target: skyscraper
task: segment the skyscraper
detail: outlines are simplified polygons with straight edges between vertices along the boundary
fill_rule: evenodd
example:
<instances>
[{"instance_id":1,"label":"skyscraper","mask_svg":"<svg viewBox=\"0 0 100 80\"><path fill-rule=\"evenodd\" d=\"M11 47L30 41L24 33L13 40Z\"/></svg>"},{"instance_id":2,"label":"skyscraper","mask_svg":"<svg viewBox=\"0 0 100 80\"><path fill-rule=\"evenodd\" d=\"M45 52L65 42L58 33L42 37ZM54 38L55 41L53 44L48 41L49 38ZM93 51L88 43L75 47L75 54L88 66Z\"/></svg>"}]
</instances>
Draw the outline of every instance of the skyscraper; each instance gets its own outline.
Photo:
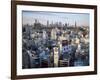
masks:
<instances>
[{"instance_id":1,"label":"skyscraper","mask_svg":"<svg viewBox=\"0 0 100 80\"><path fill-rule=\"evenodd\" d=\"M51 39L56 40L56 38L57 38L55 29L52 29L51 34Z\"/></svg>"},{"instance_id":2,"label":"skyscraper","mask_svg":"<svg viewBox=\"0 0 100 80\"><path fill-rule=\"evenodd\" d=\"M54 47L53 50L54 48L54 67L58 67L59 56L58 47Z\"/></svg>"}]
</instances>

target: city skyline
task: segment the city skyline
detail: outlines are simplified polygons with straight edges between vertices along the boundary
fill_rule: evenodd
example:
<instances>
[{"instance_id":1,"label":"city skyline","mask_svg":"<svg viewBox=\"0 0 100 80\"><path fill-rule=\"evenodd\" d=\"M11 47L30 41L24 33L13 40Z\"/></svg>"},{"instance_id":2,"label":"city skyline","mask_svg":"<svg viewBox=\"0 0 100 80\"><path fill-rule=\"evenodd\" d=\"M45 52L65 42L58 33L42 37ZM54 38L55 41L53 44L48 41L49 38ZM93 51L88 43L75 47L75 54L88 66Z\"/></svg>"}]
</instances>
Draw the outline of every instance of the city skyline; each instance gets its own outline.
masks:
<instances>
[{"instance_id":1,"label":"city skyline","mask_svg":"<svg viewBox=\"0 0 100 80\"><path fill-rule=\"evenodd\" d=\"M39 22L45 25L47 24L47 22L48 20L50 24L51 23L54 22L52 23L61 22L63 24L68 23L70 25L75 25L75 21L77 24L77 26L89 26L89 19L90 15L87 13L74 13L60 12L53 12L39 11L22 11L22 22L25 26L25 24L30 24L30 25L34 24L35 20L35 19L39 20Z\"/></svg>"}]
</instances>

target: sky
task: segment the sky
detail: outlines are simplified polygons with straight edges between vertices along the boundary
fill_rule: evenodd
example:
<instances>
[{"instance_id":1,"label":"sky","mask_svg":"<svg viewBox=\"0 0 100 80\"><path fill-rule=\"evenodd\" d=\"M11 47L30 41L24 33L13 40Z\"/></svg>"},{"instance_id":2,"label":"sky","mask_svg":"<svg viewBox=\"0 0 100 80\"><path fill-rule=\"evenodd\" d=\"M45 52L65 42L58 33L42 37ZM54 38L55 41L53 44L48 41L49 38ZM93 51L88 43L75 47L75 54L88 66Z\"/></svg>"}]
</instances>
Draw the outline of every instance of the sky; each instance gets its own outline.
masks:
<instances>
[{"instance_id":1,"label":"sky","mask_svg":"<svg viewBox=\"0 0 100 80\"><path fill-rule=\"evenodd\" d=\"M31 24L29 25L34 24L35 19L39 20L39 22L46 25L48 20L50 22L48 23L62 22L63 24L68 23L70 24L68 25L75 25L75 21L77 24L77 26L89 26L89 19L90 15L87 13L75 13L61 12L53 12L39 11L22 11L22 20L23 24Z\"/></svg>"}]
</instances>

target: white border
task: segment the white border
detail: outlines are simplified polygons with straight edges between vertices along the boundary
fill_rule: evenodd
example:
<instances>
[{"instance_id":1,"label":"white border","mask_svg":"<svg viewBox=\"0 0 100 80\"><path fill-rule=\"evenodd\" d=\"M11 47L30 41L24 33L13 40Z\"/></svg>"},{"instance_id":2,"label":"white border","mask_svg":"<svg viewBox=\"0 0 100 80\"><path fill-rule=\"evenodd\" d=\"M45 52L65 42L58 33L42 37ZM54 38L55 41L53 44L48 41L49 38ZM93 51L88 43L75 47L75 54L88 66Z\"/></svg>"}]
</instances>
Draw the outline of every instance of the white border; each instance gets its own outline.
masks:
<instances>
[{"instance_id":1,"label":"white border","mask_svg":"<svg viewBox=\"0 0 100 80\"><path fill-rule=\"evenodd\" d=\"M17 5L17 75L27 75L34 74L32 75L39 74L58 73L62 73L77 72L92 71L94 71L94 62L93 64L94 60L94 10L92 9L80 9L76 8L78 9L74 8L63 8L53 7L33 6L29 6ZM80 13L89 13L90 15L90 66L79 67L75 67L59 68L50 68L40 69L42 68L38 69L22 69L22 10L33 11L47 11L62 12L70 12L77 13L75 12Z\"/></svg>"}]
</instances>

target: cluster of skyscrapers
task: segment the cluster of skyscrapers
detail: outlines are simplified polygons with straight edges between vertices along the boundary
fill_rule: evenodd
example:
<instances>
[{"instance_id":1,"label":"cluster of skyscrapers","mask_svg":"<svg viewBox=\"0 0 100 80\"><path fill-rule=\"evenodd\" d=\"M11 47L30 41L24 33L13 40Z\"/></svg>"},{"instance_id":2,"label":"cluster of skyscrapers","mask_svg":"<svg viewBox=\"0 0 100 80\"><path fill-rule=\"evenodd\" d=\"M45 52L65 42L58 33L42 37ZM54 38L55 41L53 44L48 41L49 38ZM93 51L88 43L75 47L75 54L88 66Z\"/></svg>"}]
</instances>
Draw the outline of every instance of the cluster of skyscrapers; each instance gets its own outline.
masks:
<instances>
[{"instance_id":1,"label":"cluster of skyscrapers","mask_svg":"<svg viewBox=\"0 0 100 80\"><path fill-rule=\"evenodd\" d=\"M47 24L43 24L41 23L36 19L33 25L31 25L27 24L22 26L22 60L22 67L23 69L30 68L40 68L57 67L64 67L81 66L88 66L89 64L89 26L77 26L77 25L76 21L74 26L73 24L72 26L67 23L63 24L61 22L53 23L54 22L50 23L47 20Z\"/></svg>"}]
</instances>

